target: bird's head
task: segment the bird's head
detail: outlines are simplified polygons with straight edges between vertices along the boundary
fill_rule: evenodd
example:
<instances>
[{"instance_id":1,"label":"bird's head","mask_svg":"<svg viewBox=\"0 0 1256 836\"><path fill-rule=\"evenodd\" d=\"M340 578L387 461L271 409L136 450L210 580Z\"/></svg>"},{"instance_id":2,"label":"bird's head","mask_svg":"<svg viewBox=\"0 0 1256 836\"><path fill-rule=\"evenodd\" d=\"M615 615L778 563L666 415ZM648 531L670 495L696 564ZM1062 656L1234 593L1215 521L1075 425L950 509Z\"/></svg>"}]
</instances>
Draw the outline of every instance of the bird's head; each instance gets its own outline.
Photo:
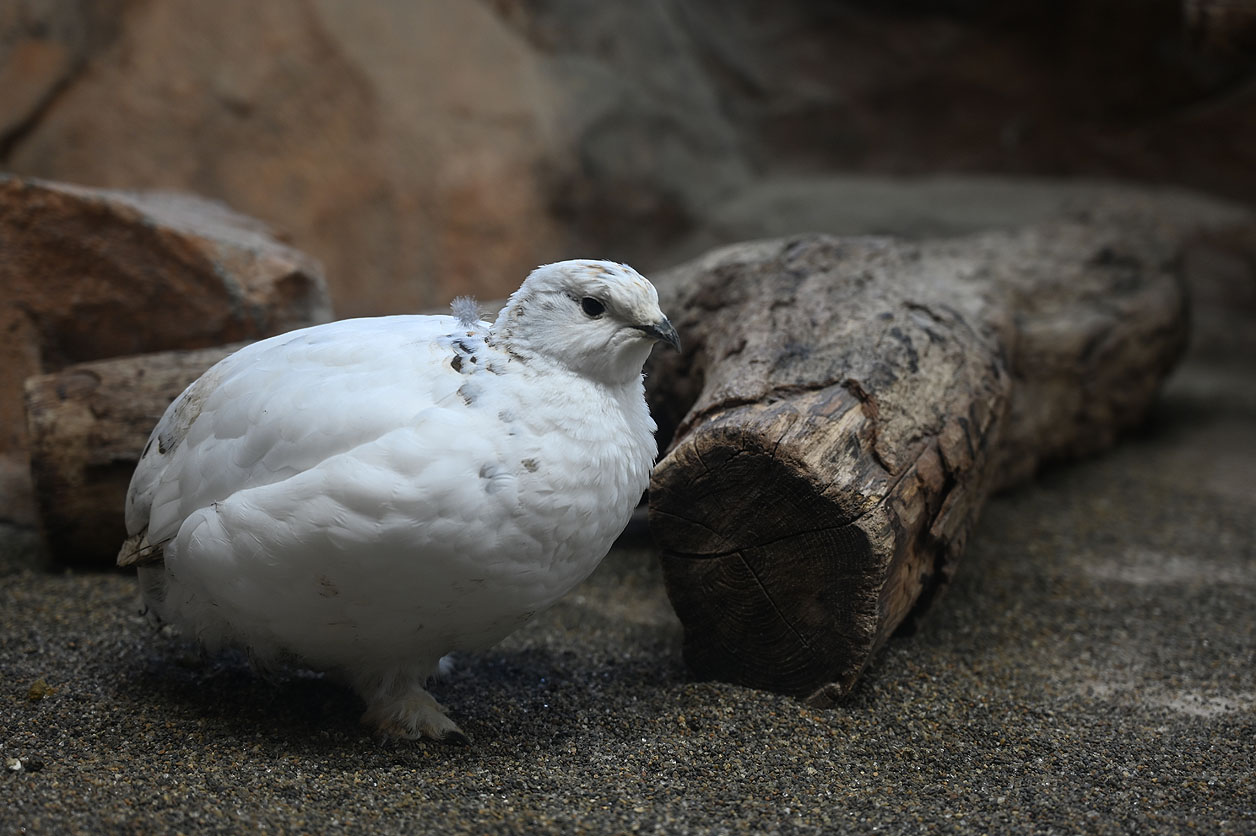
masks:
<instances>
[{"instance_id":1,"label":"bird's head","mask_svg":"<svg viewBox=\"0 0 1256 836\"><path fill-rule=\"evenodd\" d=\"M659 307L657 292L652 284L628 265L596 260L569 260L536 268L510 298L493 325L494 340L523 357L543 357L589 377L613 385L637 379L655 341L664 341L679 350L679 336Z\"/></svg>"}]
</instances>

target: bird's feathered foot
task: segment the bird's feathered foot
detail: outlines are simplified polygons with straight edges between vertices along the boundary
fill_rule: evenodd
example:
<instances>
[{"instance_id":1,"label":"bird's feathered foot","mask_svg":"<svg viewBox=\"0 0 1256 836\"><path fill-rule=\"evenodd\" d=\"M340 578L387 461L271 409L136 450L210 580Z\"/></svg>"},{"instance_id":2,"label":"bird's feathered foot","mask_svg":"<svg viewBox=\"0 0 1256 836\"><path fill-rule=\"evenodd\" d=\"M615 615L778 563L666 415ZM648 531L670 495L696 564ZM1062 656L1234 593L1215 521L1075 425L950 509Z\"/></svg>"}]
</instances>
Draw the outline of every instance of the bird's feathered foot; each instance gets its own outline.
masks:
<instances>
[{"instance_id":1,"label":"bird's feathered foot","mask_svg":"<svg viewBox=\"0 0 1256 836\"><path fill-rule=\"evenodd\" d=\"M426 738L445 743L467 745L470 739L446 714L446 710L418 683L392 683L386 682L369 689L358 689L368 704L361 721L386 736L412 740Z\"/></svg>"}]
</instances>

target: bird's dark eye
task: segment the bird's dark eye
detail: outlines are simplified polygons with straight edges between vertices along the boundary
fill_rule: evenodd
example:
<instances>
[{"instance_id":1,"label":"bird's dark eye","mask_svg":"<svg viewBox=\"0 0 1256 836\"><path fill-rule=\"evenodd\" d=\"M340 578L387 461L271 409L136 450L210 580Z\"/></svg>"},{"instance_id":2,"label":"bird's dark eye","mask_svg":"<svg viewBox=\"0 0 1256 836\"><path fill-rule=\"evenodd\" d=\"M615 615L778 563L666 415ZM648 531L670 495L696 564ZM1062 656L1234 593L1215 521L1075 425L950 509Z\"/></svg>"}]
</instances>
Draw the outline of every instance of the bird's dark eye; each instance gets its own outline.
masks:
<instances>
[{"instance_id":1,"label":"bird's dark eye","mask_svg":"<svg viewBox=\"0 0 1256 836\"><path fill-rule=\"evenodd\" d=\"M582 309L585 314L592 318L599 318L605 311L605 306L601 301L593 297L587 296L580 299L580 304Z\"/></svg>"}]
</instances>

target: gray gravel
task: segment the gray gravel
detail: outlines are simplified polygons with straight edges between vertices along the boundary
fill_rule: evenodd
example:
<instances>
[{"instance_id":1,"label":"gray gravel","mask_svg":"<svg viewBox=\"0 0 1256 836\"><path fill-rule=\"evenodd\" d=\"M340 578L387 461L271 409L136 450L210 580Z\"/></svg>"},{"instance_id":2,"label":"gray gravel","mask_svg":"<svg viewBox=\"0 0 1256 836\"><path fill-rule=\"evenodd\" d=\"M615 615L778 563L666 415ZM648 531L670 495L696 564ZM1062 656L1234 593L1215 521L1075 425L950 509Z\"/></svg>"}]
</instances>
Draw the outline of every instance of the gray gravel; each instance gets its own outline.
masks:
<instances>
[{"instance_id":1,"label":"gray gravel","mask_svg":"<svg viewBox=\"0 0 1256 836\"><path fill-rule=\"evenodd\" d=\"M134 613L134 579L126 575L18 572L0 578L0 759L6 764L0 832L329 832L566 832L1254 833L1256 825L1256 368L1196 362L1177 373L1149 425L1104 458L1049 470L1034 484L990 503L953 585L914 635L894 639L845 706L822 712L772 694L690 679L680 658L680 629L667 603L653 555L639 544L620 547L578 592L491 652L463 659L456 673L433 689L474 743L468 748L374 740L357 722L361 707L349 692L324 679L294 673L264 682L236 658L205 659L174 637L153 633Z\"/></svg>"}]
</instances>

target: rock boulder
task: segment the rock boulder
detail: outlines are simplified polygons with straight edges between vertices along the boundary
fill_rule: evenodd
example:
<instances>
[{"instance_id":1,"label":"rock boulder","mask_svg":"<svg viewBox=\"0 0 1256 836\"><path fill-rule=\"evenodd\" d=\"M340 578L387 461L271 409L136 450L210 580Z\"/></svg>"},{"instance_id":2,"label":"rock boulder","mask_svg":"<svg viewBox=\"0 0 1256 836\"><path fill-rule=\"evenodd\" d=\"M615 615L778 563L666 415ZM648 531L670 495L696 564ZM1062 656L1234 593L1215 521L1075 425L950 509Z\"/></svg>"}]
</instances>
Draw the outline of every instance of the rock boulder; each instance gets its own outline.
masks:
<instances>
[{"instance_id":1,"label":"rock boulder","mask_svg":"<svg viewBox=\"0 0 1256 836\"><path fill-rule=\"evenodd\" d=\"M181 194L108 191L6 177L0 179L0 331L5 337L0 344L0 508L0 522L25 527L34 523L28 468L23 393L25 378L81 361L169 349L201 347L258 338L331 318L331 308L321 268L313 259L279 242L264 226L217 203Z\"/></svg>"}]
</instances>

